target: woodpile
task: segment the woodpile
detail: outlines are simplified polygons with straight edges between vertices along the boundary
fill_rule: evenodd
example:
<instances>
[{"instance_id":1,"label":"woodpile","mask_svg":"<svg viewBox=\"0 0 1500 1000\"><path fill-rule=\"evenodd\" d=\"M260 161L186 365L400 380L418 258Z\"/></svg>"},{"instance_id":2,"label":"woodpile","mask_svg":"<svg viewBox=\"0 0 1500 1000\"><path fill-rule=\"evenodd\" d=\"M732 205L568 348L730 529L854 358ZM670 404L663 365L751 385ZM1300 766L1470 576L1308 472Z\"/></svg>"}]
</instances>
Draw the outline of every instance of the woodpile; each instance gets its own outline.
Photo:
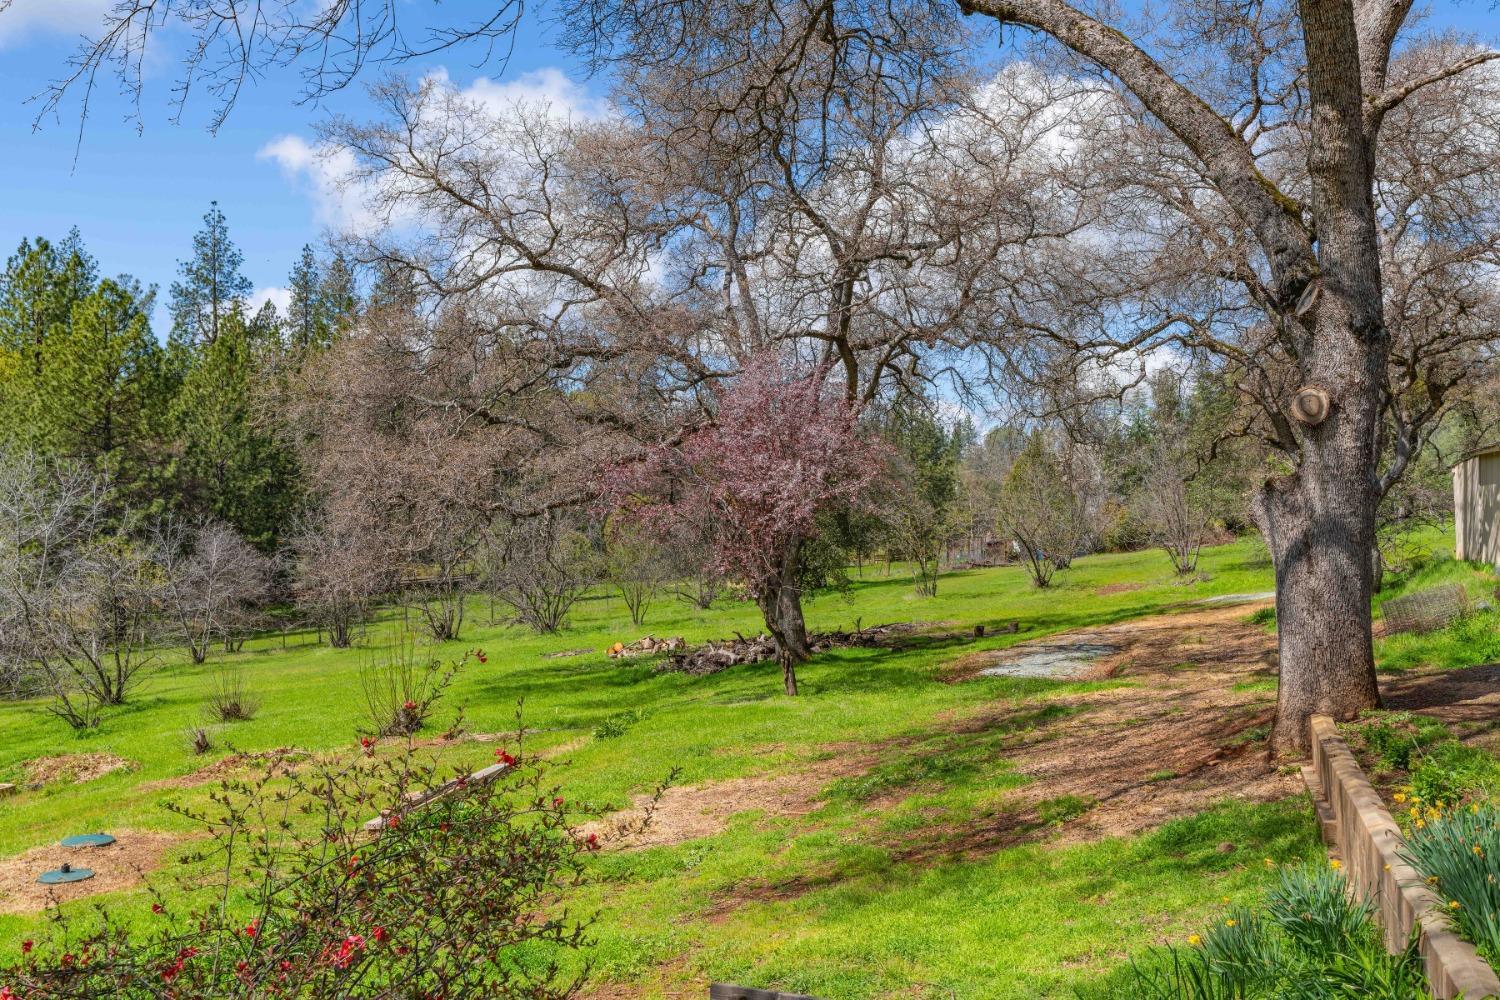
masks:
<instances>
[{"instance_id":1,"label":"woodpile","mask_svg":"<svg viewBox=\"0 0 1500 1000\"><path fill-rule=\"evenodd\" d=\"M657 667L659 671L684 673L697 676L712 674L734 666L773 660L776 655L775 642L770 636L762 634L747 638L737 633L734 639L710 641L702 645L675 653ZM862 628L857 623L853 631L838 631L814 634L808 638L814 654L836 648L886 646L893 637L909 634L927 625L921 622L903 622Z\"/></svg>"},{"instance_id":2,"label":"woodpile","mask_svg":"<svg viewBox=\"0 0 1500 1000\"><path fill-rule=\"evenodd\" d=\"M681 637L662 639L649 635L629 644L617 642L606 652L609 657L617 659L659 655L683 650L686 646L685 640Z\"/></svg>"}]
</instances>

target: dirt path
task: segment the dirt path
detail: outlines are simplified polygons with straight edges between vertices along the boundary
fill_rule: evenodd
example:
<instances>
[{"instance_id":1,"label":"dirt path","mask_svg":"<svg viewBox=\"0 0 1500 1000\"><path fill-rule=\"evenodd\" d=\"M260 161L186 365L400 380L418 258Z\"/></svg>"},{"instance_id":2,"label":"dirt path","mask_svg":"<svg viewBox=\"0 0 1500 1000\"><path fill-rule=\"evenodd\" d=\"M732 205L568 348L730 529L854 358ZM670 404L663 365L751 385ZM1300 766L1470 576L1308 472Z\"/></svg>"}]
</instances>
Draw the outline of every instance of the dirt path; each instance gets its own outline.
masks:
<instances>
[{"instance_id":1,"label":"dirt path","mask_svg":"<svg viewBox=\"0 0 1500 1000\"><path fill-rule=\"evenodd\" d=\"M1246 620L1264 602L1166 615L1087 630L1088 645L1114 649L1089 663L1084 676L1133 680L1132 686L1063 696L1050 701L1068 708L1070 714L1002 745L1005 758L1034 780L1014 795L1030 805L1072 795L1093 806L1061 827L1061 839L1076 840L1136 833L1228 798L1267 802L1298 791L1296 779L1279 773L1266 761L1263 739L1272 716L1276 655L1275 636ZM991 829L937 831L932 840L951 835L963 854L1032 837L1039 815L1025 808L1018 814L1007 814ZM977 733L1008 725L1034 705L979 715L960 724L960 731Z\"/></svg>"}]
</instances>

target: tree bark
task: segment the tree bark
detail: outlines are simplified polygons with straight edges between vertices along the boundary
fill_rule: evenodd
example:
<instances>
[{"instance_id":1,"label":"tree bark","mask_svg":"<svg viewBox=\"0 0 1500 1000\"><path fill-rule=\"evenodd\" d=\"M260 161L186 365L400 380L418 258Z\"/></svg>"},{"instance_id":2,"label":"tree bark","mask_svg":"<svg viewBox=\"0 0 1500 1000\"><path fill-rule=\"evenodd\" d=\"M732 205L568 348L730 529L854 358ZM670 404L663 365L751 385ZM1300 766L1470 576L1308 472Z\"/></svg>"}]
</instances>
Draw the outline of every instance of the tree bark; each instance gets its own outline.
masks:
<instances>
[{"instance_id":1,"label":"tree bark","mask_svg":"<svg viewBox=\"0 0 1500 1000\"><path fill-rule=\"evenodd\" d=\"M776 645L778 661L783 671L785 693L794 696L799 693L795 670L797 665L809 659L811 654L801 602L800 570L801 542L789 546L782 556L777 573L766 581L758 602L763 614L767 628Z\"/></svg>"}]
</instances>

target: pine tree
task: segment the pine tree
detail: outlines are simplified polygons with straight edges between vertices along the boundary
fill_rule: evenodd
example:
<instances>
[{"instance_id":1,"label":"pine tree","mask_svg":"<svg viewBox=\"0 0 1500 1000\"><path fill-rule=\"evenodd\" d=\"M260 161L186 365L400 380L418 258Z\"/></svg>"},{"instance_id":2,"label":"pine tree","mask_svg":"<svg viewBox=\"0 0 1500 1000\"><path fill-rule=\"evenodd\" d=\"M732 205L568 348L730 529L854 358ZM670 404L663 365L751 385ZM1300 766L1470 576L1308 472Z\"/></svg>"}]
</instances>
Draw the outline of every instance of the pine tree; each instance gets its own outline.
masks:
<instances>
[{"instance_id":1,"label":"pine tree","mask_svg":"<svg viewBox=\"0 0 1500 1000\"><path fill-rule=\"evenodd\" d=\"M286 323L290 348L296 352L302 352L314 347L326 346L330 339L330 326L327 308L323 298L323 278L320 266L312 247L306 244L289 277L291 296L290 310Z\"/></svg>"},{"instance_id":2,"label":"pine tree","mask_svg":"<svg viewBox=\"0 0 1500 1000\"><path fill-rule=\"evenodd\" d=\"M259 547L268 550L278 545L280 534L292 521L299 500L297 463L290 450L259 424L254 406L264 363L276 346L267 333L245 318L243 308L235 307L222 318L218 338L202 347L185 376L172 408L172 421L179 435L178 483L184 512L200 516L211 515L226 522Z\"/></svg>"},{"instance_id":3,"label":"pine tree","mask_svg":"<svg viewBox=\"0 0 1500 1000\"><path fill-rule=\"evenodd\" d=\"M226 319L252 292L251 282L242 273L243 255L230 238L226 219L215 201L204 219L204 227L194 238L194 255L179 265L180 280L171 285L172 344L180 350L213 344L219 337Z\"/></svg>"},{"instance_id":4,"label":"pine tree","mask_svg":"<svg viewBox=\"0 0 1500 1000\"><path fill-rule=\"evenodd\" d=\"M163 353L148 324L155 294L128 278L102 280L87 297L74 304L68 324L56 328L45 343L43 372L33 412L32 431L34 443L45 452L83 461L100 473L108 473L123 493L147 495L160 502L159 482L167 449L163 434L171 387L165 376Z\"/></svg>"},{"instance_id":5,"label":"pine tree","mask_svg":"<svg viewBox=\"0 0 1500 1000\"><path fill-rule=\"evenodd\" d=\"M4 273L0 277L0 348L28 361L32 374L40 374L42 348L51 331L68 323L73 306L90 292L97 280L97 263L84 249L76 227L61 244L54 245L44 238L22 241L15 253L8 259Z\"/></svg>"},{"instance_id":6,"label":"pine tree","mask_svg":"<svg viewBox=\"0 0 1500 1000\"><path fill-rule=\"evenodd\" d=\"M332 256L323 272L319 294L329 326L329 340L334 340L345 333L354 321L359 305L356 283L353 269L343 251L337 251Z\"/></svg>"}]
</instances>

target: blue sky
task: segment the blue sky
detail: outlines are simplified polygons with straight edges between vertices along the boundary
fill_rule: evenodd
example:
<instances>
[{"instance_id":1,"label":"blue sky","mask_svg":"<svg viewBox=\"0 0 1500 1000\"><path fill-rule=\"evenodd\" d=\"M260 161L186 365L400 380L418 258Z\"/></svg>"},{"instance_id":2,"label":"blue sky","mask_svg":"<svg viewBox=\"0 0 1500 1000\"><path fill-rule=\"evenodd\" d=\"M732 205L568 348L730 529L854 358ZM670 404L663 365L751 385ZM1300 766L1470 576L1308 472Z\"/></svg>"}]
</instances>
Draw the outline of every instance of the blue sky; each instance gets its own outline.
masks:
<instances>
[{"instance_id":1,"label":"blue sky","mask_svg":"<svg viewBox=\"0 0 1500 1000\"><path fill-rule=\"evenodd\" d=\"M225 127L212 136L205 127L214 105L207 96L190 105L182 125L170 122L174 66L163 57L148 76L141 133L126 118L128 107L109 84L98 96L80 146L76 107L34 129L35 105L24 103L61 72L81 33L90 29L113 0L15 0L12 9L0 15L0 255L8 255L24 235L59 238L76 225L106 274L128 273L166 292L211 201L217 199L245 256L247 275L263 293L281 287L303 243L317 242L340 216L339 198L320 178L317 162L308 155L313 123L329 111L359 115L365 102L359 86L331 97L322 107L297 106L295 74L273 74L244 93ZM404 69L413 72L446 71L455 84L480 90L519 92L578 107L599 93L551 42L552 31L531 9L507 67L474 67L479 50L458 50ZM1486 0L1438 4L1433 21L1495 40L1500 13ZM448 0L440 10L452 17L493 7L495 0ZM159 303L157 334L165 336L164 310Z\"/></svg>"},{"instance_id":2,"label":"blue sky","mask_svg":"<svg viewBox=\"0 0 1500 1000\"><path fill-rule=\"evenodd\" d=\"M170 122L174 65L162 63L149 76L143 102L144 131L125 119L129 105L116 95L113 82L98 96L80 146L76 108L33 129L37 105L24 103L61 72L81 33L93 24L112 0L16 0L12 10L0 14L0 261L27 235L60 238L75 224L106 274L129 273L146 284L159 284L162 300L212 200L217 200L244 255L246 275L262 290L281 286L303 243L318 242L339 211L331 192L319 187L316 166L305 157L314 122L330 111L358 115L366 104L361 86L333 96L321 108L296 106L297 82L293 74L273 74L245 93L224 128L212 136L206 128L214 104L206 96L190 106L181 125ZM473 66L479 50L460 50L405 68L415 73L443 69L462 87L497 74L505 87L574 102L588 98L587 81L571 66L567 54L551 46L548 26L531 17L506 68ZM443 9L485 6L485 0L450 2ZM157 335L165 336L165 310L159 301Z\"/></svg>"}]
</instances>

